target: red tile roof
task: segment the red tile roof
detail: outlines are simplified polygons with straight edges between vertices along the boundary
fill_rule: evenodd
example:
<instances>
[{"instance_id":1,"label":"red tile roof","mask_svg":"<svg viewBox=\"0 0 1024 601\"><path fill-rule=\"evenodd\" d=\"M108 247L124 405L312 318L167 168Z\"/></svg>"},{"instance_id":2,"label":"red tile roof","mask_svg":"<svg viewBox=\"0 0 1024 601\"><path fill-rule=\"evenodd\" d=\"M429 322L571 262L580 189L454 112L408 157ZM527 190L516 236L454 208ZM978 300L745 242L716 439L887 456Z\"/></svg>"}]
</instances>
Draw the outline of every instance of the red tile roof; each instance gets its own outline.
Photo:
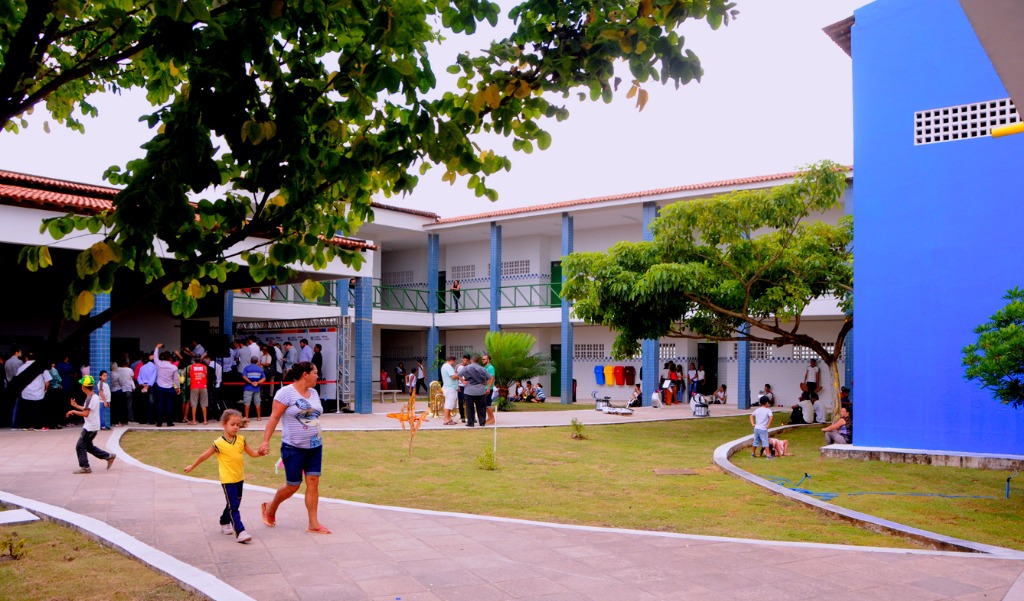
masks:
<instances>
[{"instance_id":1,"label":"red tile roof","mask_svg":"<svg viewBox=\"0 0 1024 601\"><path fill-rule=\"evenodd\" d=\"M847 55L852 57L851 30L853 25L855 25L855 17L851 16L836 23L824 27L823 30Z\"/></svg>"},{"instance_id":2,"label":"red tile roof","mask_svg":"<svg viewBox=\"0 0 1024 601\"><path fill-rule=\"evenodd\" d=\"M111 209L113 205L112 201L119 191L115 188L66 181L0 170L0 205L27 206L34 208L81 214L97 214ZM332 242L352 250L378 250L376 246L365 241L342 237L335 237Z\"/></svg>"},{"instance_id":3,"label":"red tile roof","mask_svg":"<svg viewBox=\"0 0 1024 601\"><path fill-rule=\"evenodd\" d=\"M785 180L797 176L801 172L796 171L786 173L725 180L634 192L608 196L587 198L568 201L501 210L492 212L438 219L437 224L446 224L542 211L553 210L611 201L692 191L697 191L725 187L733 187L742 185Z\"/></svg>"}]
</instances>

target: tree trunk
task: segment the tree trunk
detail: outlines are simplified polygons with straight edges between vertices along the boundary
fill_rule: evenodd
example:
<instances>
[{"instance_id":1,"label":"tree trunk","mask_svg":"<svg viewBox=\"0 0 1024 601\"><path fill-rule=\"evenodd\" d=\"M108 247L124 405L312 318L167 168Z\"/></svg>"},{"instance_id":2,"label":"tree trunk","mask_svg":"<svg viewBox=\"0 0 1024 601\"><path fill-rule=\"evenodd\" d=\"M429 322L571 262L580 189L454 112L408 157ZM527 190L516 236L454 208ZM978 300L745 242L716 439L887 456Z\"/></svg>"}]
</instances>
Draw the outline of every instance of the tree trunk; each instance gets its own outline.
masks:
<instances>
[{"instance_id":1,"label":"tree trunk","mask_svg":"<svg viewBox=\"0 0 1024 601\"><path fill-rule=\"evenodd\" d=\"M839 411L841 404L841 383L838 368L838 361L834 359L825 361L832 381L832 408L831 412L833 419L839 415Z\"/></svg>"}]
</instances>

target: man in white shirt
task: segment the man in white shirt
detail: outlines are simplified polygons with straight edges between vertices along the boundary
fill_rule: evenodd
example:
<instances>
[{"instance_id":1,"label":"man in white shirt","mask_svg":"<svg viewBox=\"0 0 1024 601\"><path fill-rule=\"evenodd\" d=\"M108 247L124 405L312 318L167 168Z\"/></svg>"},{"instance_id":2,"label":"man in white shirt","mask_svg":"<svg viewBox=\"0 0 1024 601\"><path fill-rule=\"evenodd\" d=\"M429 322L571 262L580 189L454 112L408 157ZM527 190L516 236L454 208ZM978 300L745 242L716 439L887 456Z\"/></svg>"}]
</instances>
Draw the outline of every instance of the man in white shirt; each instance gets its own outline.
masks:
<instances>
[{"instance_id":1,"label":"man in white shirt","mask_svg":"<svg viewBox=\"0 0 1024 601\"><path fill-rule=\"evenodd\" d=\"M810 364L805 373L804 382L806 386L806 391L810 393L817 393L822 389L821 370L817 363L816 359L811 359Z\"/></svg>"},{"instance_id":2,"label":"man in white shirt","mask_svg":"<svg viewBox=\"0 0 1024 601\"><path fill-rule=\"evenodd\" d=\"M19 413L18 417L21 422L21 428L36 430L43 427L41 421L43 400L52 378L48 370L43 370L43 372L34 378L22 391L17 405ZM27 360L18 370L16 375L26 371L35 361L34 354L30 351L27 356Z\"/></svg>"},{"instance_id":3,"label":"man in white shirt","mask_svg":"<svg viewBox=\"0 0 1024 601\"><path fill-rule=\"evenodd\" d=\"M254 338L250 336L246 338L247 348L249 353L249 357L260 357L261 353L260 347L256 343Z\"/></svg>"},{"instance_id":4,"label":"man in white shirt","mask_svg":"<svg viewBox=\"0 0 1024 601\"><path fill-rule=\"evenodd\" d=\"M825 402L820 401L817 394L811 394L811 400L813 405L814 421L816 423L826 423L825 406Z\"/></svg>"}]
</instances>

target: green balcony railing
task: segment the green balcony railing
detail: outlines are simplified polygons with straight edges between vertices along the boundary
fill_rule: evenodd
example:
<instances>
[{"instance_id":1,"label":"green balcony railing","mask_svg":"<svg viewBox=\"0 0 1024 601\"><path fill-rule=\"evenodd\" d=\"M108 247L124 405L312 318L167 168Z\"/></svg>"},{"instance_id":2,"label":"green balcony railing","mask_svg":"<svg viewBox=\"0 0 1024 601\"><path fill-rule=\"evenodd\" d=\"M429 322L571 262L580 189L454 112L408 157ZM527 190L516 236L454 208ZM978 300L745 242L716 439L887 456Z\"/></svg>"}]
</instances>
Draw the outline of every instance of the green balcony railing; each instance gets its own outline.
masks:
<instances>
[{"instance_id":1,"label":"green balcony railing","mask_svg":"<svg viewBox=\"0 0 1024 601\"><path fill-rule=\"evenodd\" d=\"M500 287L501 309L560 307L560 283L542 283L505 286ZM300 284L248 288L235 291L235 297L273 302L312 304L323 306L337 306L334 282L324 282L326 292L321 298L313 300L302 296ZM374 309L416 312L427 312L429 291L423 289L378 285L373 285L373 305ZM489 310L491 306L491 288L463 288L457 305L460 311ZM440 312L453 312L457 306L451 290L438 291L438 308ZM349 289L349 306L354 306L354 293Z\"/></svg>"},{"instance_id":2,"label":"green balcony railing","mask_svg":"<svg viewBox=\"0 0 1024 601\"><path fill-rule=\"evenodd\" d=\"M301 284L274 285L234 290L235 298L241 298L274 302L312 304L323 306L337 306L337 300L333 282L324 282L325 292L319 299L310 299L301 294Z\"/></svg>"}]
</instances>

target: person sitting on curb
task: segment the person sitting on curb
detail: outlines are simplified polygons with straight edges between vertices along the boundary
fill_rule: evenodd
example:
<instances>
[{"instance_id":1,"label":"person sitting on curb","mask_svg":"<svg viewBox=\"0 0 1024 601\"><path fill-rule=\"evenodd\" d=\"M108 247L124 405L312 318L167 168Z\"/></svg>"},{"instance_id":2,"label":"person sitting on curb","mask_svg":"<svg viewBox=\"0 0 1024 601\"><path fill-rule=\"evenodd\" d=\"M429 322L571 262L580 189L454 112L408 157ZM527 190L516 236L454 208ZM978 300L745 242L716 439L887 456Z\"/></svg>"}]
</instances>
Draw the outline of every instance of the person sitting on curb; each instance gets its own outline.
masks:
<instances>
[{"instance_id":1,"label":"person sitting on curb","mask_svg":"<svg viewBox=\"0 0 1024 601\"><path fill-rule=\"evenodd\" d=\"M853 429L852 418L852 408L841 407L840 412L840 416L830 425L821 429L825 434L825 444L852 444L852 433Z\"/></svg>"},{"instance_id":2,"label":"person sitting on curb","mask_svg":"<svg viewBox=\"0 0 1024 601\"><path fill-rule=\"evenodd\" d=\"M797 404L791 406L792 412L790 419L789 424L809 424L814 423L814 408L811 401L811 394L805 391L801 395Z\"/></svg>"}]
</instances>

